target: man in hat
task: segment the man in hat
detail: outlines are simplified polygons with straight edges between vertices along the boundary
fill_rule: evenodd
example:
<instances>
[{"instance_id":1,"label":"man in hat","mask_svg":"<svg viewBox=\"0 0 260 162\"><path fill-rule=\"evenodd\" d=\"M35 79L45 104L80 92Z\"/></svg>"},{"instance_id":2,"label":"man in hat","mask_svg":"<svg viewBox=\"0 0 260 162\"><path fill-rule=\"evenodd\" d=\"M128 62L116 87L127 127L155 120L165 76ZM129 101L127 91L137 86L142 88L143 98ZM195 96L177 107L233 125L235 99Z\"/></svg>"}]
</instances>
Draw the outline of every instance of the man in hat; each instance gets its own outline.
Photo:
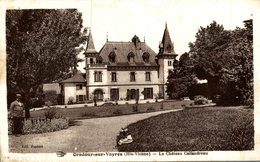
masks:
<instances>
[{"instance_id":1,"label":"man in hat","mask_svg":"<svg viewBox=\"0 0 260 162\"><path fill-rule=\"evenodd\" d=\"M17 136L21 134L22 134L23 125L24 113L24 105L21 101L21 96L22 98L21 94L16 94L16 100L11 103L10 108L10 116L13 121L13 127L12 131L13 131L12 133Z\"/></svg>"}]
</instances>

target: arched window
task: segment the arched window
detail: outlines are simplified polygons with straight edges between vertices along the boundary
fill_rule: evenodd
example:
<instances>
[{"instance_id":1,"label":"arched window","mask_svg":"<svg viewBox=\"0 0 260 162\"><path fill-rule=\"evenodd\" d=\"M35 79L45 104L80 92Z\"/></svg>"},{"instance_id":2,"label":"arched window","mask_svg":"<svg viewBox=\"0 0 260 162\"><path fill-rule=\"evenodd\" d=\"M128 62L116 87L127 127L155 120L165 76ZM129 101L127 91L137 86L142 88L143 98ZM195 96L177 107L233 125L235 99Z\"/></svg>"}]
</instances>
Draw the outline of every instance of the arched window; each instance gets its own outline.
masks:
<instances>
[{"instance_id":1,"label":"arched window","mask_svg":"<svg viewBox=\"0 0 260 162\"><path fill-rule=\"evenodd\" d=\"M145 52L142 57L145 63L148 63L149 61L150 54L147 52Z\"/></svg>"},{"instance_id":2,"label":"arched window","mask_svg":"<svg viewBox=\"0 0 260 162\"><path fill-rule=\"evenodd\" d=\"M111 52L109 55L109 62L114 63L116 62L116 56L115 52Z\"/></svg>"},{"instance_id":3,"label":"arched window","mask_svg":"<svg viewBox=\"0 0 260 162\"><path fill-rule=\"evenodd\" d=\"M133 52L130 52L127 57L128 61L128 62L133 63L134 61L134 56L135 56Z\"/></svg>"}]
</instances>

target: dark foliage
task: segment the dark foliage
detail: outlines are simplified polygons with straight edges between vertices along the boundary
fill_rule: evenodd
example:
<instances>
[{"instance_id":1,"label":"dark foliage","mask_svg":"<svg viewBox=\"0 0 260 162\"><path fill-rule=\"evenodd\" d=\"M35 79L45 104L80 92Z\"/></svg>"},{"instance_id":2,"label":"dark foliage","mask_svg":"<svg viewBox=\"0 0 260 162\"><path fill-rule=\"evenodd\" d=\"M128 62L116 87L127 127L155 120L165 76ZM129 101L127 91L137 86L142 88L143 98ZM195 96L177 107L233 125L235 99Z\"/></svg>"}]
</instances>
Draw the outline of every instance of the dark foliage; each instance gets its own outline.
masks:
<instances>
[{"instance_id":1,"label":"dark foliage","mask_svg":"<svg viewBox=\"0 0 260 162\"><path fill-rule=\"evenodd\" d=\"M76 56L84 49L80 47L86 40L85 31L82 27L82 15L75 9L61 9L57 10L43 9L38 9L34 10L7 10L6 15L6 20L7 70L7 80L8 102L10 104L13 93L22 93L26 107L26 108L30 107L30 98L35 97L35 93L43 83L47 83L64 78L69 73L71 68L76 66L78 61L81 61Z\"/></svg>"},{"instance_id":2,"label":"dark foliage","mask_svg":"<svg viewBox=\"0 0 260 162\"><path fill-rule=\"evenodd\" d=\"M206 27L201 27L196 34L196 39L194 43L190 43L190 52L182 55L173 73L169 75L167 87L168 86L167 92L170 98L180 98L186 96L190 96L191 98L195 95L202 94L210 98L214 98L214 96L219 95L218 105L248 105L253 107L253 20L248 20L243 23L245 23L245 28L237 28L232 31L225 30L223 26L218 24L214 21ZM206 79L208 82L208 88L198 93L198 88L201 90L198 85L194 85L193 81L198 79Z\"/></svg>"}]
</instances>

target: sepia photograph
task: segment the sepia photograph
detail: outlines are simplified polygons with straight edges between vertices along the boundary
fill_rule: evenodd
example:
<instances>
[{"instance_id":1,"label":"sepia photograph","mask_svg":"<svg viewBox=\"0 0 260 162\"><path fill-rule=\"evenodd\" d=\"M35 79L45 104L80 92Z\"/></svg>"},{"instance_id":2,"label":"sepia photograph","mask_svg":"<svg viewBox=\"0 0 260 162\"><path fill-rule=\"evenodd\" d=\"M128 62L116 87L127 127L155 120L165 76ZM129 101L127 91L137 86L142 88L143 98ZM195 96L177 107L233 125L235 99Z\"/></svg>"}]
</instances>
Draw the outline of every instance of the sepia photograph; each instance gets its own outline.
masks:
<instances>
[{"instance_id":1,"label":"sepia photograph","mask_svg":"<svg viewBox=\"0 0 260 162\"><path fill-rule=\"evenodd\" d=\"M1 76L1 93L5 101L2 105L1 121L7 124L1 127L1 136L6 138L1 147L4 161L13 160L12 155L34 155L35 153L48 154L56 158L90 158L109 157L112 161L139 157L148 160L160 160L159 156L169 160L179 160L186 157L193 161L196 156L211 160L220 158L210 158L211 153L223 153L225 160L238 160L239 155L227 158L226 154L248 152L255 161L258 156L254 155L257 148L255 100L253 54L255 50L255 17L254 12L260 4L257 0L248 1L244 0L208 0L185 1L173 0L152 1L144 0L110 0L106 1L92 0L77 0L64 2L60 1L49 1L45 3L38 1L31 1L23 4L19 1L3 1L3 28L1 32L1 51L5 54L1 62L2 72L6 74ZM243 155L244 160L249 160L247 156Z\"/></svg>"}]
</instances>

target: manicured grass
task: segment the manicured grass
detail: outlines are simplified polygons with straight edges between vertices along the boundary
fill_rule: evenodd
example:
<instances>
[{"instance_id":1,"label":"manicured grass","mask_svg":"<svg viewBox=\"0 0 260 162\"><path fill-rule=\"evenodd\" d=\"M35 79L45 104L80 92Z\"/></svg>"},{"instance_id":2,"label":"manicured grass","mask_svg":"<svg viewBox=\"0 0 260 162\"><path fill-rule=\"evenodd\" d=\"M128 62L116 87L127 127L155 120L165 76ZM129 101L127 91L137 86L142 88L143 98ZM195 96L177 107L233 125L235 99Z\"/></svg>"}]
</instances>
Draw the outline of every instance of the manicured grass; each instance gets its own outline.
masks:
<instances>
[{"instance_id":1,"label":"manicured grass","mask_svg":"<svg viewBox=\"0 0 260 162\"><path fill-rule=\"evenodd\" d=\"M128 144L119 146L117 150L122 151L197 151L226 150L252 150L254 147L254 131L253 110L240 107L211 107L207 108L187 109L184 110L160 115L145 119L129 125L128 128L135 142Z\"/></svg>"},{"instance_id":2,"label":"manicured grass","mask_svg":"<svg viewBox=\"0 0 260 162\"><path fill-rule=\"evenodd\" d=\"M183 108L184 105L189 105L191 101L163 101L165 102L150 103L138 104L136 109L135 104L116 105L112 106L102 106L92 107L72 108L57 108L57 114L58 116L67 117L71 119L86 119L90 118L107 117L112 116L125 115L139 113L144 113L148 112L166 110ZM43 110L32 111L31 113L31 117L43 117L46 110L42 109Z\"/></svg>"}]
</instances>

